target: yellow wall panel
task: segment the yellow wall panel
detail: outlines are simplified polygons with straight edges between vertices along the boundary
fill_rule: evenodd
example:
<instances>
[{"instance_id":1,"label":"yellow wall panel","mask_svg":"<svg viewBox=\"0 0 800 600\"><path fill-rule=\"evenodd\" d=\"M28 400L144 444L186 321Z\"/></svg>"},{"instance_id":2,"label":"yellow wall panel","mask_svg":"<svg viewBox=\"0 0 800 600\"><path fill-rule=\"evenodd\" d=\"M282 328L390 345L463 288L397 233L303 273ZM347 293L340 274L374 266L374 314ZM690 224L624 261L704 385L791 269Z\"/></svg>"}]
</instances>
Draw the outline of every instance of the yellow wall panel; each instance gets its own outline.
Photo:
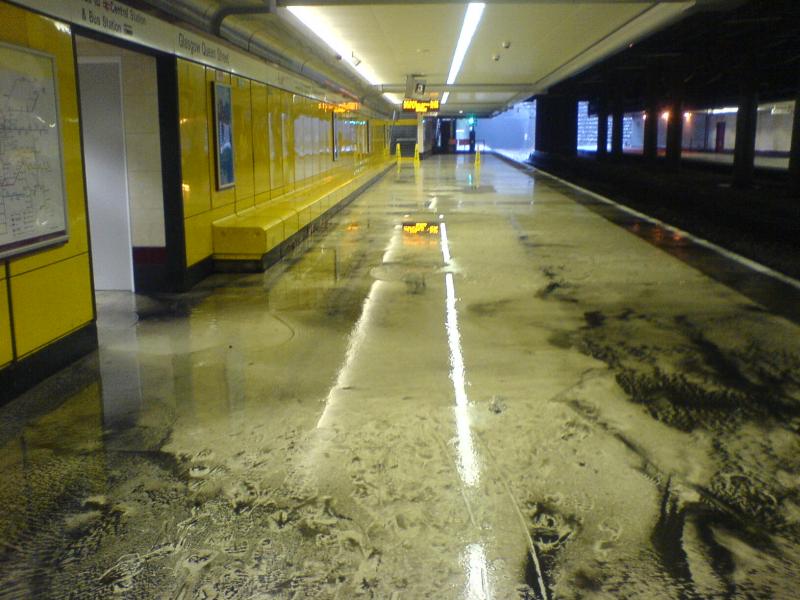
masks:
<instances>
[{"instance_id":1,"label":"yellow wall panel","mask_svg":"<svg viewBox=\"0 0 800 600\"><path fill-rule=\"evenodd\" d=\"M185 220L187 266L192 266L209 257L213 254L212 222L234 214L234 205L229 204L207 212L197 215Z\"/></svg>"},{"instance_id":2,"label":"yellow wall panel","mask_svg":"<svg viewBox=\"0 0 800 600\"><path fill-rule=\"evenodd\" d=\"M268 121L269 133L268 144L270 167L270 187L273 197L283 193L285 184L283 170L283 143L281 121L282 123L282 98L281 91L270 86L268 89L268 103L269 117Z\"/></svg>"},{"instance_id":3,"label":"yellow wall panel","mask_svg":"<svg viewBox=\"0 0 800 600\"><path fill-rule=\"evenodd\" d=\"M93 320L92 291L88 254L84 254L14 277L10 279L14 321L14 333L19 357L26 355L77 329Z\"/></svg>"},{"instance_id":4,"label":"yellow wall panel","mask_svg":"<svg viewBox=\"0 0 800 600\"><path fill-rule=\"evenodd\" d=\"M216 143L214 135L215 124L214 115L213 82L228 84L232 83L230 74L210 68L206 68L206 86L205 93L207 108L207 129L211 146L211 151L206 153L206 166L209 173L211 185L211 208L215 208L236 202L235 189L232 187L221 190L217 190L216 161L214 147ZM234 167L234 178L238 181L239 171ZM236 123L233 122L234 136L236 136ZM197 160L203 160L198 155Z\"/></svg>"},{"instance_id":5,"label":"yellow wall panel","mask_svg":"<svg viewBox=\"0 0 800 600\"><path fill-rule=\"evenodd\" d=\"M232 95L234 150L236 211L241 211L254 205L253 124L253 114L251 102L251 85L248 79L237 77L232 77Z\"/></svg>"},{"instance_id":6,"label":"yellow wall panel","mask_svg":"<svg viewBox=\"0 0 800 600\"><path fill-rule=\"evenodd\" d=\"M212 210L190 217L184 221L185 231L185 235L186 257L187 267L190 267L209 257L213 252L211 221ZM227 205L231 207L234 205Z\"/></svg>"},{"instance_id":7,"label":"yellow wall panel","mask_svg":"<svg viewBox=\"0 0 800 600\"><path fill-rule=\"evenodd\" d=\"M209 210L211 206L210 188L212 184L208 167L208 159L210 147L208 108L206 98L206 80L205 67L179 58L178 66L181 159L184 212L184 218Z\"/></svg>"},{"instance_id":8,"label":"yellow wall panel","mask_svg":"<svg viewBox=\"0 0 800 600\"><path fill-rule=\"evenodd\" d=\"M73 55L71 35L56 28L56 22L23 10L11 7L0 2L0 42L22 45L51 54L55 57L60 105L60 122L63 152L70 239L67 243L42 250L10 260L12 276L32 270L88 251L88 241L83 174L82 151L80 143L80 127L78 119L77 86Z\"/></svg>"},{"instance_id":9,"label":"yellow wall panel","mask_svg":"<svg viewBox=\"0 0 800 600\"><path fill-rule=\"evenodd\" d=\"M269 191L270 187L270 172L268 138L269 117L267 91L267 86L253 81L251 88L251 97L253 118L252 123L253 149L254 177L254 194L259 195Z\"/></svg>"},{"instance_id":10,"label":"yellow wall panel","mask_svg":"<svg viewBox=\"0 0 800 600\"><path fill-rule=\"evenodd\" d=\"M8 296L7 283L4 271L0 277L0 366L7 365L13 358L13 352L9 309L8 304ZM4 270L3 265L0 263L0 269Z\"/></svg>"},{"instance_id":11,"label":"yellow wall panel","mask_svg":"<svg viewBox=\"0 0 800 600\"><path fill-rule=\"evenodd\" d=\"M293 94L285 91L281 91L281 97L282 111L281 115L282 129L282 140L283 144L282 151L282 162L284 181L284 189L290 191L294 189L295 185L294 175L295 171L295 150L294 129L293 108Z\"/></svg>"}]
</instances>

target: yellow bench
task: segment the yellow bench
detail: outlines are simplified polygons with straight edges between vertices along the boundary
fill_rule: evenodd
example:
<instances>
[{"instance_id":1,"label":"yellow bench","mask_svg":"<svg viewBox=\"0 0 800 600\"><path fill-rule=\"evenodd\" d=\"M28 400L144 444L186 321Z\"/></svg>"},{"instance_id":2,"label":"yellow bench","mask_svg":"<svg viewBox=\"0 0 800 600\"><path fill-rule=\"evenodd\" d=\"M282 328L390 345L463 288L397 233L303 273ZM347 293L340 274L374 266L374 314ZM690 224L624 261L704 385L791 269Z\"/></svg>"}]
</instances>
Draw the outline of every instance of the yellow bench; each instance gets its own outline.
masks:
<instances>
[{"instance_id":1,"label":"yellow bench","mask_svg":"<svg viewBox=\"0 0 800 600\"><path fill-rule=\"evenodd\" d=\"M329 176L321 181L290 192L268 202L213 222L212 229L215 266L221 270L262 270L279 259L285 248L291 247L291 242L307 234L310 227L327 212L349 197L371 184L392 167L384 162L376 166L369 166L356 176L345 180L338 176Z\"/></svg>"}]
</instances>

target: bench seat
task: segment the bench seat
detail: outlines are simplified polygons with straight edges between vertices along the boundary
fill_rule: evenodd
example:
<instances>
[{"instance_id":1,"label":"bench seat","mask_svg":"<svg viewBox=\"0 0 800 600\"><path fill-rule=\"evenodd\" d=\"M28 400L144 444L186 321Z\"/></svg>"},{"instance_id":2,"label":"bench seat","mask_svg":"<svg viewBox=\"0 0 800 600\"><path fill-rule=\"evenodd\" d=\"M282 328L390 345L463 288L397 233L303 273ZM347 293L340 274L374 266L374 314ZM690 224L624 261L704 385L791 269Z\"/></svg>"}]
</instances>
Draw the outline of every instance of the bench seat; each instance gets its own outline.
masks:
<instances>
[{"instance_id":1,"label":"bench seat","mask_svg":"<svg viewBox=\"0 0 800 600\"><path fill-rule=\"evenodd\" d=\"M333 175L315 183L295 190L272 200L239 213L212 222L213 247L215 261L230 262L234 261L253 262L263 262L264 257L313 223L355 191L385 172L387 166L383 164L367 169L356 177L348 179Z\"/></svg>"}]
</instances>

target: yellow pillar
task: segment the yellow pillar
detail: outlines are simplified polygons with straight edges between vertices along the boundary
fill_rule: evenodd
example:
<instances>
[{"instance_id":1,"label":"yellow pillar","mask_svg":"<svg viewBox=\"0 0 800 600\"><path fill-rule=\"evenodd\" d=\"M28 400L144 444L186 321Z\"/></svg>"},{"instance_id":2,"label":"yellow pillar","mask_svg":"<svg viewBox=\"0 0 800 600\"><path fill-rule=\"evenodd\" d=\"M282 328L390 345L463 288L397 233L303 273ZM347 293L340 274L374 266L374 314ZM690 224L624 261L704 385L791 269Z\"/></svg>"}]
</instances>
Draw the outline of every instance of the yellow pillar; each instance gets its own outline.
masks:
<instances>
[{"instance_id":1,"label":"yellow pillar","mask_svg":"<svg viewBox=\"0 0 800 600\"><path fill-rule=\"evenodd\" d=\"M475 160L475 165L476 167L480 167L481 161L481 152L479 147L476 147Z\"/></svg>"},{"instance_id":2,"label":"yellow pillar","mask_svg":"<svg viewBox=\"0 0 800 600\"><path fill-rule=\"evenodd\" d=\"M397 143L396 146L395 156L398 163L400 162L401 158L401 148L400 143Z\"/></svg>"},{"instance_id":3,"label":"yellow pillar","mask_svg":"<svg viewBox=\"0 0 800 600\"><path fill-rule=\"evenodd\" d=\"M414 163L415 165L419 165L420 163L419 144L415 144L414 157Z\"/></svg>"}]
</instances>

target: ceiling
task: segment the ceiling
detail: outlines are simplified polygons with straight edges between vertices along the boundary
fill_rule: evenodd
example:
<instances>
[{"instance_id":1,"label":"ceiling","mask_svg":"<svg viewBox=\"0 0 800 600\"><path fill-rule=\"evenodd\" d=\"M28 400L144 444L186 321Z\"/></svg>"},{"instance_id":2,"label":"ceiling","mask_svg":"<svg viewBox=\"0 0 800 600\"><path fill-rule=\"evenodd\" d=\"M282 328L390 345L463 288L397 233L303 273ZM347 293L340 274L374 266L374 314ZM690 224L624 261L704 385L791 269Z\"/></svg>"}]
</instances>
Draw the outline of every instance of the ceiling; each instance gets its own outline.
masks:
<instances>
[{"instance_id":1,"label":"ceiling","mask_svg":"<svg viewBox=\"0 0 800 600\"><path fill-rule=\"evenodd\" d=\"M742 93L757 93L760 101L779 111L788 111L788 106L780 101L797 97L800 59L800 3L796 0L751 0L728 5L724 10L712 12L698 11L600 63L555 84L549 91L591 100L610 97L627 111L638 111L654 100L660 100L665 105L678 96L690 110L736 106Z\"/></svg>"},{"instance_id":2,"label":"ceiling","mask_svg":"<svg viewBox=\"0 0 800 600\"><path fill-rule=\"evenodd\" d=\"M434 98L449 90L449 98L439 114L454 114L461 111L479 115L494 114L521 100L541 92L691 13L693 9L732 0L488 0L481 20L453 87L445 84L467 6L466 0L418 0L414 3L397 0L140 0L191 24L207 29L240 45L252 46L253 40L262 40L282 55L291 56L295 65L316 69L330 79L338 81L361 97L401 99L407 75L420 75ZM333 32L340 42L334 51L318 37L321 25ZM296 16L296 5L316 22L310 29ZM297 35L296 43L278 31L289 25Z\"/></svg>"},{"instance_id":3,"label":"ceiling","mask_svg":"<svg viewBox=\"0 0 800 600\"><path fill-rule=\"evenodd\" d=\"M447 103L442 108L442 114L461 112L488 114L502 110L512 103L542 91L558 80L558 71L592 53L599 43L617 35L616 49L623 48L640 37L644 30L651 32L680 16L695 2L591 1L539 1L527 2L492 2L487 4ZM371 71L372 79L382 84L381 91L402 93L407 74L419 74L434 94L443 92L466 9L466 2L443 1L438 3L341 3L323 2L306 8L340 38L349 42L349 48ZM304 6L314 5L314 1L306 0Z\"/></svg>"}]
</instances>

